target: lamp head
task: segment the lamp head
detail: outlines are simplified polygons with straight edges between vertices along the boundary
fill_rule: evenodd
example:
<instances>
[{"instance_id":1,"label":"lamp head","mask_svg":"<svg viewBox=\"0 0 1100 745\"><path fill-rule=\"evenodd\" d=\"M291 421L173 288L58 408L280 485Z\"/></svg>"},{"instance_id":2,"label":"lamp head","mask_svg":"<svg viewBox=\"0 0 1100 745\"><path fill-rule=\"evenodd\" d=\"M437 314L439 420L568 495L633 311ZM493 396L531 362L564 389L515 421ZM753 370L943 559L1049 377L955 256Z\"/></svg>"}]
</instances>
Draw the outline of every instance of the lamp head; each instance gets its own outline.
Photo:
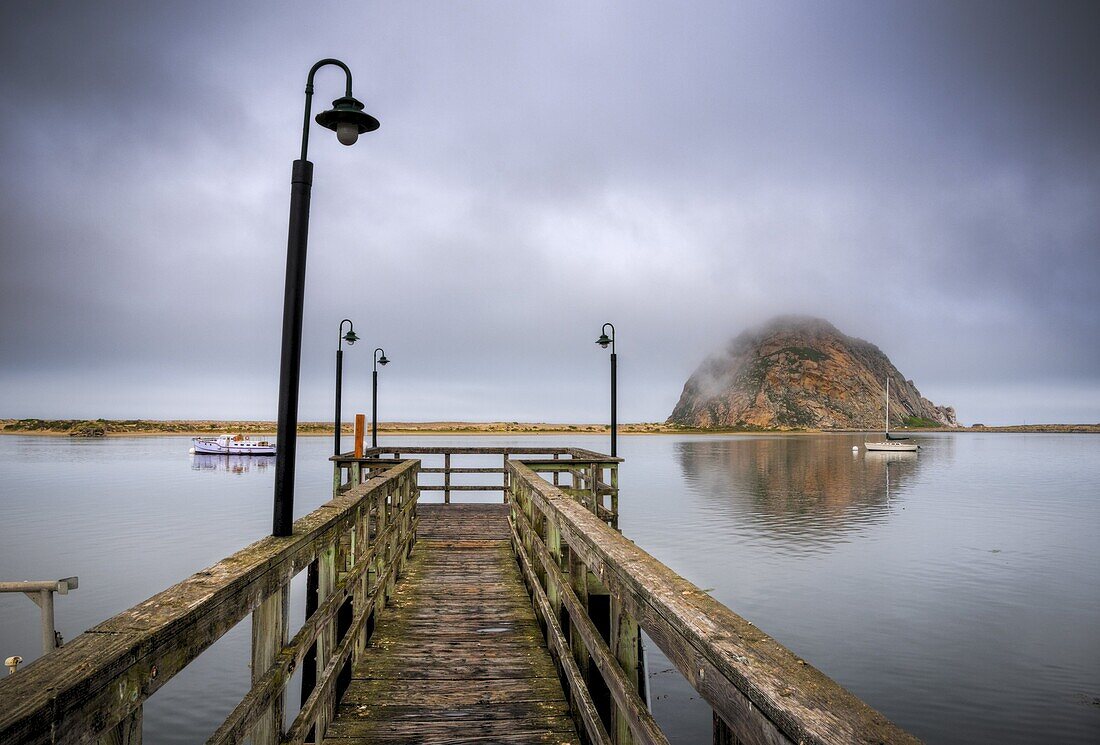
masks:
<instances>
[{"instance_id":1,"label":"lamp head","mask_svg":"<svg viewBox=\"0 0 1100 745\"><path fill-rule=\"evenodd\" d=\"M609 338L606 333L601 333L601 336L595 342L605 349L612 343L612 339Z\"/></svg>"},{"instance_id":2,"label":"lamp head","mask_svg":"<svg viewBox=\"0 0 1100 745\"><path fill-rule=\"evenodd\" d=\"M349 330L343 337L344 341L353 346L355 342L359 340L360 337L352 330Z\"/></svg>"},{"instance_id":3,"label":"lamp head","mask_svg":"<svg viewBox=\"0 0 1100 745\"><path fill-rule=\"evenodd\" d=\"M315 118L318 124L336 132L339 142L347 146L353 145L357 140L360 134L376 130L380 125L377 119L363 111L364 104L351 96L344 96L333 101L333 108L318 114Z\"/></svg>"},{"instance_id":4,"label":"lamp head","mask_svg":"<svg viewBox=\"0 0 1100 745\"><path fill-rule=\"evenodd\" d=\"M390 360L386 357L384 353L383 353L381 357L377 360L379 364L384 366L388 364Z\"/></svg>"}]
</instances>

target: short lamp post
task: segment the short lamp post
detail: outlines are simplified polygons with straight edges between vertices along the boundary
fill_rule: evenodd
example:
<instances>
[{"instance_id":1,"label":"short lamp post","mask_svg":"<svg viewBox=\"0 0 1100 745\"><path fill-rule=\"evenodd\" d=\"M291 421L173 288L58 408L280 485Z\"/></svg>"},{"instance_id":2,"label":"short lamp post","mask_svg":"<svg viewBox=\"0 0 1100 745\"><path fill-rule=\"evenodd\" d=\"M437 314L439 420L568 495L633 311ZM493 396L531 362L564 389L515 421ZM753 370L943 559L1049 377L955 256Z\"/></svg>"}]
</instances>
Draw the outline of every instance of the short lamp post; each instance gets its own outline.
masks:
<instances>
[{"instance_id":1,"label":"short lamp post","mask_svg":"<svg viewBox=\"0 0 1100 745\"><path fill-rule=\"evenodd\" d=\"M359 338L353 330L353 322L349 319L342 319L339 329L338 349L336 353L335 407L334 455L339 456L342 452L341 441L342 413L341 409L342 389L342 344L345 340L351 347ZM346 335L343 330L345 324L349 325Z\"/></svg>"},{"instance_id":2,"label":"short lamp post","mask_svg":"<svg viewBox=\"0 0 1100 745\"><path fill-rule=\"evenodd\" d=\"M611 381L611 457L617 457L617 392L616 388L617 366L617 359L615 349L615 329L612 323L605 323L602 328L601 335L595 342L603 348L611 347L610 359ZM610 328L611 335L606 334Z\"/></svg>"},{"instance_id":3,"label":"short lamp post","mask_svg":"<svg viewBox=\"0 0 1100 745\"><path fill-rule=\"evenodd\" d=\"M336 132L337 140L344 145L353 145L361 134L375 130L380 126L378 120L363 111L364 105L352 96L352 75L347 65L337 59L324 59L317 62L309 71L305 88L305 108L300 159L293 161L286 273L283 313L274 497L273 536L288 536L292 534L296 445L307 238L313 165L307 158L311 107L315 74L322 66L333 65L343 69L346 79L345 95L335 100L332 108L317 115L317 123Z\"/></svg>"},{"instance_id":4,"label":"short lamp post","mask_svg":"<svg viewBox=\"0 0 1100 745\"><path fill-rule=\"evenodd\" d=\"M390 361L386 356L384 350L380 348L376 348L375 353L374 366L372 378L372 448L378 448L377 437L377 431L378 425L377 414L378 408L377 403L378 381L378 365L386 366Z\"/></svg>"}]
</instances>

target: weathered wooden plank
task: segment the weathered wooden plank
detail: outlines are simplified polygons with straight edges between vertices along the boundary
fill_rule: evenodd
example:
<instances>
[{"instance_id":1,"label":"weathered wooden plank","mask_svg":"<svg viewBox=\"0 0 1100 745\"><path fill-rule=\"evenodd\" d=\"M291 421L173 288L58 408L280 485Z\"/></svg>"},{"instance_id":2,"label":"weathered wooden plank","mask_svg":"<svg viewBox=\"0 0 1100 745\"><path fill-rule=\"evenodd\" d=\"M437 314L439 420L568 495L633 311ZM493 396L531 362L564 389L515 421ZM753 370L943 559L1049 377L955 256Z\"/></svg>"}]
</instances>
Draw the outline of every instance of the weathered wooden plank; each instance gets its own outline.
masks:
<instances>
[{"instance_id":1,"label":"weathered wooden plank","mask_svg":"<svg viewBox=\"0 0 1100 745\"><path fill-rule=\"evenodd\" d=\"M527 742L578 742L561 685L526 592L510 544L507 510L503 505L420 505L421 531L410 564L353 672L353 680L325 735L327 742ZM487 534L500 536L494 539L470 537Z\"/></svg>"},{"instance_id":2,"label":"weathered wooden plank","mask_svg":"<svg viewBox=\"0 0 1100 745\"><path fill-rule=\"evenodd\" d=\"M288 627L289 594L285 585L260 603L252 617L252 657L251 672L253 685L259 683L287 642ZM271 703L253 726L250 738L252 745L274 745L280 741L283 734L285 693L281 690L275 694Z\"/></svg>"}]
</instances>

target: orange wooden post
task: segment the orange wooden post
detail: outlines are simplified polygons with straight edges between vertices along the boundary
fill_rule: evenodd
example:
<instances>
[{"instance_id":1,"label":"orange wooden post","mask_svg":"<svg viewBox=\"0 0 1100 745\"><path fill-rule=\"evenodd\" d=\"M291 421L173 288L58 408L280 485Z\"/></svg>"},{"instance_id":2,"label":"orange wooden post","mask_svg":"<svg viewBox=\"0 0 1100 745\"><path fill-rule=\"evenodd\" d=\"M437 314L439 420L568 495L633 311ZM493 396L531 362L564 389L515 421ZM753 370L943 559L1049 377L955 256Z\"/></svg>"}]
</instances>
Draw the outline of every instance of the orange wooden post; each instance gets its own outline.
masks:
<instances>
[{"instance_id":1,"label":"orange wooden post","mask_svg":"<svg viewBox=\"0 0 1100 745\"><path fill-rule=\"evenodd\" d=\"M355 414L354 440L355 444L354 450L354 454L357 459L363 457L365 426L365 414Z\"/></svg>"}]
</instances>

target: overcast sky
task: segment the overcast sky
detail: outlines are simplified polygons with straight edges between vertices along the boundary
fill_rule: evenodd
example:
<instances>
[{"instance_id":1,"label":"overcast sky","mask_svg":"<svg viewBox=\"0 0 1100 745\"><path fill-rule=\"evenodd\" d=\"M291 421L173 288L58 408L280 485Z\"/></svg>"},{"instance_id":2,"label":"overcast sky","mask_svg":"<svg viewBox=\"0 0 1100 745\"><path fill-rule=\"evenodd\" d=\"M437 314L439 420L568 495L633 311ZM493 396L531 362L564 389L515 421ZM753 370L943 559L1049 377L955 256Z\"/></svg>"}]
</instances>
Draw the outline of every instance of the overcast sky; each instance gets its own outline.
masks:
<instances>
[{"instance_id":1,"label":"overcast sky","mask_svg":"<svg viewBox=\"0 0 1100 745\"><path fill-rule=\"evenodd\" d=\"M381 345L394 361L382 372L381 420L604 420L608 354L592 343L606 320L617 325L622 420L665 420L693 368L731 336L780 312L814 314L875 343L935 403L955 406L962 422L1100 421L1100 14L1096 3L623 3L59 2L12 0L0 6L0 159L0 417L275 418L290 166L298 153L304 76L315 60L335 55L353 68L356 94L383 125L348 149L314 124L310 157L315 164L302 378L302 419L330 418L338 322L349 316L364 341L345 354L345 412L369 411L370 352ZM315 112L343 93L342 75L333 67L318 74Z\"/></svg>"}]
</instances>

